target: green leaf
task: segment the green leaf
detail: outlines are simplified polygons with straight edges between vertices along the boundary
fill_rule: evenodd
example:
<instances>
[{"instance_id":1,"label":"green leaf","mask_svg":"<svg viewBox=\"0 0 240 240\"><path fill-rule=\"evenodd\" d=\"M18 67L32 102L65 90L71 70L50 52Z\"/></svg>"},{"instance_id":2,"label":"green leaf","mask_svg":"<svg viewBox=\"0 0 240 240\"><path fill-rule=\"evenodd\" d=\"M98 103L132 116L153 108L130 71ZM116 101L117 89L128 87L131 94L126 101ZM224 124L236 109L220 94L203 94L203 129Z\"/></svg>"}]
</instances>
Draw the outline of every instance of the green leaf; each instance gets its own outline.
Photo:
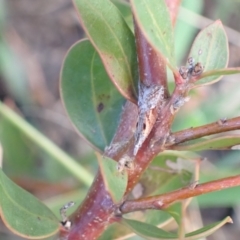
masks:
<instances>
[{"instance_id":1,"label":"green leaf","mask_svg":"<svg viewBox=\"0 0 240 240\"><path fill-rule=\"evenodd\" d=\"M214 77L219 76L226 75L239 74L240 72L240 68L238 67L236 68L228 68L222 69L210 70L206 72L204 72L201 76L201 78L207 78L205 77L216 76Z\"/></svg>"},{"instance_id":2,"label":"green leaf","mask_svg":"<svg viewBox=\"0 0 240 240\"><path fill-rule=\"evenodd\" d=\"M212 70L225 68L227 66L228 62L229 55L228 42L226 34L222 24L219 19L204 29L199 33L195 39L188 57L192 57L196 62L200 62L204 67L204 72ZM195 83L196 86L200 86L204 85L211 84L221 79L221 76L214 76L204 77L203 73Z\"/></svg>"},{"instance_id":3,"label":"green leaf","mask_svg":"<svg viewBox=\"0 0 240 240\"><path fill-rule=\"evenodd\" d=\"M168 208L164 209L164 211L170 214L174 219L179 226L181 225L182 217L181 211L182 207L180 202L179 202L177 203L176 203L172 205L171 204Z\"/></svg>"},{"instance_id":4,"label":"green leaf","mask_svg":"<svg viewBox=\"0 0 240 240\"><path fill-rule=\"evenodd\" d=\"M123 0L111 0L121 13L130 29L131 29L133 33L134 32L133 21L132 15L131 8L129 3Z\"/></svg>"},{"instance_id":5,"label":"green leaf","mask_svg":"<svg viewBox=\"0 0 240 240\"><path fill-rule=\"evenodd\" d=\"M158 226L159 227L163 227L167 225L172 222L177 221L176 216L177 215L173 216L173 214L177 214L179 213L174 211L175 209L171 212L168 211L168 209L164 209L163 211L150 210L146 210L144 211L144 215L140 219L147 223ZM139 218L139 212L136 212L135 216L134 213L128 214L128 216L132 219L138 220Z\"/></svg>"},{"instance_id":6,"label":"green leaf","mask_svg":"<svg viewBox=\"0 0 240 240\"><path fill-rule=\"evenodd\" d=\"M239 150L240 138L239 136L225 136L216 138L209 139L205 139L203 138L196 141L189 141L187 144L179 145L173 148L176 150L182 151L193 151L212 150L219 150L234 149Z\"/></svg>"},{"instance_id":7,"label":"green leaf","mask_svg":"<svg viewBox=\"0 0 240 240\"><path fill-rule=\"evenodd\" d=\"M122 218L121 221L122 224L128 227L137 234L143 237L147 237L147 239L177 239L177 234L168 232L156 227L156 226L146 223L134 220L133 220Z\"/></svg>"},{"instance_id":8,"label":"green leaf","mask_svg":"<svg viewBox=\"0 0 240 240\"><path fill-rule=\"evenodd\" d=\"M102 157L98 155L98 160L102 176L107 190L111 196L113 201L116 203L119 203L124 195L124 194L126 190L128 181L128 177L127 172L124 171L120 173L117 169L117 162L111 159L106 157Z\"/></svg>"},{"instance_id":9,"label":"green leaf","mask_svg":"<svg viewBox=\"0 0 240 240\"><path fill-rule=\"evenodd\" d=\"M155 226L145 223L133 220L122 218L121 223L133 230L136 233L141 236L147 238L145 239L153 240L157 239L164 240L170 239L174 240L178 240L179 239L176 233L167 232ZM200 239L200 238L209 236L211 234L227 223L232 223L231 217L227 217L223 220L212 224L210 224L202 228L190 233L186 234L184 239L187 240L195 240Z\"/></svg>"},{"instance_id":10,"label":"green leaf","mask_svg":"<svg viewBox=\"0 0 240 240\"><path fill-rule=\"evenodd\" d=\"M220 228L221 227L227 223L232 223L232 219L229 217L227 217L221 221L214 223L208 225L202 228L190 233L186 234L185 240L193 240L202 238L206 237L210 235Z\"/></svg>"},{"instance_id":11,"label":"green leaf","mask_svg":"<svg viewBox=\"0 0 240 240\"><path fill-rule=\"evenodd\" d=\"M112 2L104 0L73 0L75 6L79 14L80 21L87 35L100 56L110 78L123 96L131 101L136 102L137 96L138 70L135 44L135 40L133 34L127 25L118 9Z\"/></svg>"},{"instance_id":12,"label":"green leaf","mask_svg":"<svg viewBox=\"0 0 240 240\"><path fill-rule=\"evenodd\" d=\"M0 214L3 221L8 228L16 234L25 238L36 239L42 238L54 235L58 231L59 227L59 222L55 215L43 204L31 194L22 189L10 180L0 169Z\"/></svg>"},{"instance_id":13,"label":"green leaf","mask_svg":"<svg viewBox=\"0 0 240 240\"><path fill-rule=\"evenodd\" d=\"M71 120L77 129L86 140L91 143L94 147L103 151L106 146L109 145L116 131L122 110L122 107L126 100L121 96L109 79L98 55L88 40L82 40L84 41L77 42L69 51L64 61L61 74L61 95L67 112Z\"/></svg>"},{"instance_id":14,"label":"green leaf","mask_svg":"<svg viewBox=\"0 0 240 240\"><path fill-rule=\"evenodd\" d=\"M99 240L109 240L116 239L121 240L119 239L126 240L143 240L145 239L141 238L134 233L128 228L121 224L121 225L118 223L114 223L110 225L98 239Z\"/></svg>"},{"instance_id":15,"label":"green leaf","mask_svg":"<svg viewBox=\"0 0 240 240\"><path fill-rule=\"evenodd\" d=\"M164 0L150 0L152 1L144 0L141 1L137 0L131 0L132 9L134 17L136 21L142 32L150 44L160 52L168 65L172 69L170 70L176 71L176 66L174 52L174 42L172 26L170 17L169 12Z\"/></svg>"}]
</instances>

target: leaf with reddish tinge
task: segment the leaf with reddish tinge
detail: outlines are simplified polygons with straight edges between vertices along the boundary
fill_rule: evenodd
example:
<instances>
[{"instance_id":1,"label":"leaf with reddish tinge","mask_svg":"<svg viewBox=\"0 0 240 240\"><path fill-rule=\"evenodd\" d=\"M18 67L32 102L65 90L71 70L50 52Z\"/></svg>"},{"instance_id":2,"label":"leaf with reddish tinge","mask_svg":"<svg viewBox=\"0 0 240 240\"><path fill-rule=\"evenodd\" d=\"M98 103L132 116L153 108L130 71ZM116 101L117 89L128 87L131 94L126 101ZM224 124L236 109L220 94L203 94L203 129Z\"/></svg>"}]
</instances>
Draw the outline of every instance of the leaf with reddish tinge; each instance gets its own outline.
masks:
<instances>
[{"instance_id":1,"label":"leaf with reddish tinge","mask_svg":"<svg viewBox=\"0 0 240 240\"><path fill-rule=\"evenodd\" d=\"M135 20L137 24L148 41L157 51L161 53L166 62L172 71L176 72L176 66L174 52L174 42L172 26L170 17L168 9L164 0L150 0L152 1L144 0L141 1L137 0L131 0L132 9Z\"/></svg>"},{"instance_id":2,"label":"leaf with reddish tinge","mask_svg":"<svg viewBox=\"0 0 240 240\"><path fill-rule=\"evenodd\" d=\"M103 151L105 147L109 145L117 129L123 106L126 100L119 93L110 80L96 51L88 40L82 40L84 41L77 42L69 51L64 61L61 74L61 95L67 112L74 125L84 138L94 146L94 147Z\"/></svg>"},{"instance_id":3,"label":"leaf with reddish tinge","mask_svg":"<svg viewBox=\"0 0 240 240\"><path fill-rule=\"evenodd\" d=\"M175 146L173 149L181 151L194 151L213 150L219 150L236 149L236 150L240 149L239 147L240 143L240 137L238 136L225 136L216 138L208 139L200 139L196 141L191 141L186 144Z\"/></svg>"},{"instance_id":4,"label":"leaf with reddish tinge","mask_svg":"<svg viewBox=\"0 0 240 240\"><path fill-rule=\"evenodd\" d=\"M101 173L104 181L105 186L110 195L111 195L112 199L115 203L119 203L124 195L125 192L127 187L128 177L126 170L120 173L117 169L117 162L111 159L106 157L102 157L98 154L97 156L100 168Z\"/></svg>"},{"instance_id":5,"label":"leaf with reddish tinge","mask_svg":"<svg viewBox=\"0 0 240 240\"><path fill-rule=\"evenodd\" d=\"M200 62L204 67L204 72L206 72L224 68L227 67L228 61L229 56L228 41L225 31L222 24L219 19L204 29L199 33L195 39L188 57L192 57L195 61L195 63ZM203 74L199 76L199 80L195 82L195 85L198 86L210 84L220 80L222 76L217 75L210 75L208 76Z\"/></svg>"},{"instance_id":6,"label":"leaf with reddish tinge","mask_svg":"<svg viewBox=\"0 0 240 240\"><path fill-rule=\"evenodd\" d=\"M59 222L55 215L42 203L36 198L32 195L12 182L3 172L0 167L0 214L1 218L7 227L13 232L18 235L27 239L40 239L48 237L56 234L59 228Z\"/></svg>"},{"instance_id":7,"label":"leaf with reddish tinge","mask_svg":"<svg viewBox=\"0 0 240 240\"><path fill-rule=\"evenodd\" d=\"M111 1L101 0L73 0L80 19L81 24L90 40L97 51L102 60L106 70L111 80L123 96L131 101L136 102L137 96L138 69L135 45L135 40L133 34L127 25L121 14L115 5Z\"/></svg>"}]
</instances>

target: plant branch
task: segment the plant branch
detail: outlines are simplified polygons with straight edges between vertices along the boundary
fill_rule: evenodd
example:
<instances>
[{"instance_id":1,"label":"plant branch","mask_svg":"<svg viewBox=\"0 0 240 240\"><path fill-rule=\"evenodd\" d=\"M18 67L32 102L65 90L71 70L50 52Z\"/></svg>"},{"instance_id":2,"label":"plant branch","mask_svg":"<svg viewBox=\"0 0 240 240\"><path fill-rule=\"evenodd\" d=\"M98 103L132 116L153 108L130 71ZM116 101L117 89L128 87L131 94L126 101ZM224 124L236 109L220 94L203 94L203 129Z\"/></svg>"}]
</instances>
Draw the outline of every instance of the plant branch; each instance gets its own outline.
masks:
<instances>
[{"instance_id":1,"label":"plant branch","mask_svg":"<svg viewBox=\"0 0 240 240\"><path fill-rule=\"evenodd\" d=\"M180 81L170 99L168 92L166 72L166 64L163 60L161 55L153 50L141 32L138 26L135 26L137 51L139 63L139 71L140 79L146 86L155 85L160 85L164 87L165 91L164 96L166 100L158 114L160 121L156 122L151 132L135 156L133 156L134 164L133 169L126 169L128 172L128 183L124 198L129 194L155 156L163 150L162 145L157 145L151 140L162 139L164 142L169 134L171 125L174 118L174 112L171 110L176 102L185 96L189 89L188 82ZM85 199L82 204L69 218L72 223L72 227L66 235L61 231L61 235L70 240L74 240L97 239L108 225L117 220L116 215L119 205L114 204L110 196L105 187L100 171L98 173ZM134 146L134 134L137 117L137 108L132 104L131 106L126 104L118 130L111 145L105 151L106 156L118 161L126 155L132 157Z\"/></svg>"},{"instance_id":2,"label":"plant branch","mask_svg":"<svg viewBox=\"0 0 240 240\"><path fill-rule=\"evenodd\" d=\"M95 239L100 236L106 227L116 220L116 213L119 207L118 205L114 204L110 196L105 187L100 171L99 171L85 199L82 204L69 218L73 225L67 235L63 232L61 232L61 236L65 235L67 239L81 240L90 239ZM188 82L182 80L182 84L177 85L170 99L168 98L158 114L159 118L156 122L151 132L143 144L134 158L134 165L133 169L126 169L128 172L128 185L125 193L125 197L130 193L154 157L160 152L164 150L163 146L166 139L169 135L171 125L175 116L176 104L177 102L185 97L189 89ZM115 144L111 144L111 146L106 149L105 155L117 161L118 161L125 155L131 156L134 148L134 135L129 139L124 139L128 134L121 135L121 131L118 131L118 135L114 139ZM120 125L122 129L128 129L131 133L132 131L125 123L133 117L126 117L125 121L121 121ZM127 116L131 116L132 112L127 111L127 105L126 107L126 113L127 115L123 114L122 117ZM128 143L121 148L121 142L127 141ZM119 141L120 148L113 146L117 144L115 140ZM161 139L162 144L157 144L156 140ZM129 109L133 109L135 108L131 105ZM136 121L132 120L131 125ZM154 73L160 75L156 71Z\"/></svg>"},{"instance_id":3,"label":"plant branch","mask_svg":"<svg viewBox=\"0 0 240 240\"><path fill-rule=\"evenodd\" d=\"M156 196L136 200L126 201L120 206L120 210L122 214L123 214L135 211L150 209L164 209L168 207L172 204L182 200L197 196L208 193L221 190L228 188L235 187L240 185L240 175L230 177L214 181L201 184L194 186L190 186L174 191L164 194Z\"/></svg>"},{"instance_id":4,"label":"plant branch","mask_svg":"<svg viewBox=\"0 0 240 240\"><path fill-rule=\"evenodd\" d=\"M169 150L173 146L177 145L177 144L207 136L211 135L240 129L240 117L236 117L228 120L223 119L223 120L220 119L219 121L215 122L205 125L199 127L186 129L178 132L172 133L170 138L171 140L165 144Z\"/></svg>"},{"instance_id":5,"label":"plant branch","mask_svg":"<svg viewBox=\"0 0 240 240\"><path fill-rule=\"evenodd\" d=\"M140 81L145 84L144 85L148 86L153 85L162 85L165 91L165 98L167 98L169 94L168 91L167 78L166 69L166 65L165 61L159 52L154 48L151 45L147 40L141 31L136 21L134 21L134 25L136 44L138 58L139 68L139 73Z\"/></svg>"}]
</instances>

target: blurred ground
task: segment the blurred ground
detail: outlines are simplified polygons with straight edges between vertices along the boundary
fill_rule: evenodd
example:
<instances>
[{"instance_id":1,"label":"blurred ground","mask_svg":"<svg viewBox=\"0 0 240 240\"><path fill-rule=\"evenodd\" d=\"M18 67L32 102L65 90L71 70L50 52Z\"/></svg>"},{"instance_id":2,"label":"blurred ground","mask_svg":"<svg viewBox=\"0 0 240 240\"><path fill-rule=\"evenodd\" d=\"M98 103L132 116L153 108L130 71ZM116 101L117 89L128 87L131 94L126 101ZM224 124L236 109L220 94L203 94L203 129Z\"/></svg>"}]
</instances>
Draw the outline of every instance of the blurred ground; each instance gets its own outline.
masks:
<instances>
[{"instance_id":1,"label":"blurred ground","mask_svg":"<svg viewBox=\"0 0 240 240\"><path fill-rule=\"evenodd\" d=\"M86 143L80 138L71 125L66 116L60 100L59 89L59 76L62 62L66 53L71 45L83 37L83 32L77 19L77 16L70 0L57 0L53 1L45 0L6 0L3 6L3 0L0 0L4 17L4 26L1 31L6 45L14 56L4 74L0 74L0 98L19 109L25 117L46 135L72 155L83 161L86 161L80 157L89 155L90 149ZM43 177L47 175L47 169L33 184L29 184L28 177L20 178L17 176L11 175L18 183L39 197L44 199L66 191L70 191L78 186L71 177L66 174L60 185L56 180L59 176L54 179L52 184L45 182ZM236 225L226 226L207 239L216 240L222 240L226 239L231 240L239 239L239 218L235 216L239 214L239 208L230 207L228 208L220 208L209 210L203 210L204 223L209 223L221 219L227 215L232 215L236 221ZM219 1L206 1L204 5L203 15L211 19L216 19L221 18L225 24L239 32L240 30L240 5L236 3L233 13L229 7L218 9ZM234 79L231 87L225 82L207 90L203 90L200 94L203 98L218 95L220 91L228 95L228 91L235 88ZM239 92L234 92L230 101L223 104L223 111L227 114L230 107L235 117L239 112ZM230 66L240 66L240 50L239 45L230 44ZM19 239L11 235L5 234L6 230L0 223L0 240L12 240ZM41 158L36 160L34 169L50 167ZM11 172L11 166L6 166L7 171ZM95 165L91 168L95 169Z\"/></svg>"},{"instance_id":2,"label":"blurred ground","mask_svg":"<svg viewBox=\"0 0 240 240\"><path fill-rule=\"evenodd\" d=\"M7 14L5 32L4 32L7 43L10 47L10 51L13 51L21 68L20 72L25 78L22 83L26 88L24 89L13 87L19 83L8 81L1 81L7 91L3 94L2 98L6 98L10 95L15 95L16 104L23 110L27 117L44 125L51 125L45 130L47 135L50 133L53 126L52 137L60 145L63 138L58 136L60 134L72 140L73 144L76 139L77 151L83 150L79 144L79 138L72 127L66 116L59 98L59 78L63 59L71 45L83 37L83 33L77 20L77 17L70 0L57 0L53 2L46 0L28 1L30 0L8 0L6 3L6 10ZM13 63L12 67L13 71L18 68ZM60 133L64 129L68 129L64 133ZM16 94L22 90L22 95ZM74 147L71 142L71 147Z\"/></svg>"}]
</instances>

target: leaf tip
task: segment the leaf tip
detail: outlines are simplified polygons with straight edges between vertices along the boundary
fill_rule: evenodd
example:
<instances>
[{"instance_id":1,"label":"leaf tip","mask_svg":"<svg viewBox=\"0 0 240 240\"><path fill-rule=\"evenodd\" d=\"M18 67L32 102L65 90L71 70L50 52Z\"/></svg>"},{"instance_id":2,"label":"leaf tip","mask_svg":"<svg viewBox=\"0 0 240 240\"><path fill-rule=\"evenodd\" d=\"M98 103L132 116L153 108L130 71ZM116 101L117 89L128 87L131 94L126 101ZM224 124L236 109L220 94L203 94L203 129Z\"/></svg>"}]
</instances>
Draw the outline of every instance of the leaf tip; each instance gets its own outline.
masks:
<instances>
[{"instance_id":1,"label":"leaf tip","mask_svg":"<svg viewBox=\"0 0 240 240\"><path fill-rule=\"evenodd\" d=\"M227 217L226 222L226 223L230 223L233 224L233 221L231 217Z\"/></svg>"},{"instance_id":2,"label":"leaf tip","mask_svg":"<svg viewBox=\"0 0 240 240\"><path fill-rule=\"evenodd\" d=\"M219 25L223 25L221 20L219 19L218 18L215 22L216 26L218 24Z\"/></svg>"}]
</instances>

